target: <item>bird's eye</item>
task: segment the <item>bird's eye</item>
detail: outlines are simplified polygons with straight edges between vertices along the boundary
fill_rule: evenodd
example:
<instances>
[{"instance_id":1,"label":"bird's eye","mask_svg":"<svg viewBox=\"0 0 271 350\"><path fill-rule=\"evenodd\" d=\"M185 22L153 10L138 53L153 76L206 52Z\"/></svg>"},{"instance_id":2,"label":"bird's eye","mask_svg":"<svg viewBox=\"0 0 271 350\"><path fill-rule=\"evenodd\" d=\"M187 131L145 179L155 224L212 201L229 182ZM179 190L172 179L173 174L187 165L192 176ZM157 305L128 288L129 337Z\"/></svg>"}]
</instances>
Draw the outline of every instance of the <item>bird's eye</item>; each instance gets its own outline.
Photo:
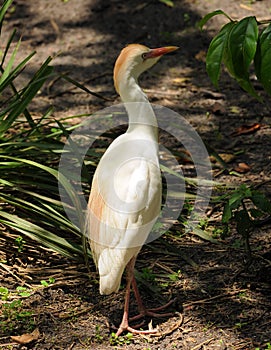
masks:
<instances>
[{"instance_id":1,"label":"bird's eye","mask_svg":"<svg viewBox=\"0 0 271 350\"><path fill-rule=\"evenodd\" d=\"M145 60L147 59L147 53L146 52L142 54L142 59Z\"/></svg>"}]
</instances>

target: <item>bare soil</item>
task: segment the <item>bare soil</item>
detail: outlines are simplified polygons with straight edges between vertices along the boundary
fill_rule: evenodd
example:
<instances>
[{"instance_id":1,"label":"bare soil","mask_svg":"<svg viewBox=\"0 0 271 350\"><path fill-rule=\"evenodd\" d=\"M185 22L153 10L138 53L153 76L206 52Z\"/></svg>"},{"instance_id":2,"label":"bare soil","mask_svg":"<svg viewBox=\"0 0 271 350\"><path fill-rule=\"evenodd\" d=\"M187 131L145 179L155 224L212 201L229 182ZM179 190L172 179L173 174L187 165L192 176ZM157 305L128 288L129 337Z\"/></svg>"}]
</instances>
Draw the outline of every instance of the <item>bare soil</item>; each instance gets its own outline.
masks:
<instances>
[{"instance_id":1,"label":"bare soil","mask_svg":"<svg viewBox=\"0 0 271 350\"><path fill-rule=\"evenodd\" d=\"M220 7L233 18L255 15L259 19L271 18L271 0L253 1L231 0L219 1L175 0L173 9L156 0L103 1L87 0L51 1L15 0L2 31L1 47L15 26L22 39L18 60L36 49L37 54L20 77L23 84L49 55L55 56L53 62L56 72L66 74L110 100L105 101L85 92L62 80L52 80L34 101L31 110L40 116L50 105L54 106L54 117L88 114L120 101L112 84L112 68L119 52L127 43L138 42L153 47L172 44L180 46L178 53L162 60L141 78L141 83L152 102L172 109L187 118L207 145L221 154L226 153L232 155L230 167L237 170L243 162L249 167L237 177L214 166L214 179L229 184L258 184L260 189L270 196L271 157L270 98L266 97L266 104L260 104L241 90L224 71L221 76L220 91L215 90L206 73L204 60L211 38L227 20L222 17L214 18L203 32L195 25L203 15ZM138 282L146 306L152 307L177 298L171 310L177 312L173 316L152 321L161 331L159 336L142 336L124 337L114 344L109 339L121 320L124 292L123 287L117 295L99 296L97 276L94 265L90 262L89 271L83 263L75 263L31 242L26 244L20 254L10 238L1 249L0 261L8 261L0 265L1 285L13 291L20 284L32 290L32 294L23 300L23 311L31 311L30 321L11 315L10 329L0 329L0 349L149 349L153 350L164 349L228 349L235 350L270 349L267 344L271 342L271 226L269 222L253 231L251 237L252 263L246 268L247 257L233 224L229 237L217 244L202 240L196 235L180 234L182 229L179 225L173 226L169 235L144 247L138 258L136 269L141 272L149 268L153 273ZM28 333L38 327L40 334L38 339L28 344L18 345L10 336ZM209 207L208 227L220 228L222 206ZM234 135L238 127L248 126L259 122L260 128L249 134ZM39 281L54 278L55 282L42 288ZM131 314L136 313L136 306L132 297Z\"/></svg>"}]
</instances>

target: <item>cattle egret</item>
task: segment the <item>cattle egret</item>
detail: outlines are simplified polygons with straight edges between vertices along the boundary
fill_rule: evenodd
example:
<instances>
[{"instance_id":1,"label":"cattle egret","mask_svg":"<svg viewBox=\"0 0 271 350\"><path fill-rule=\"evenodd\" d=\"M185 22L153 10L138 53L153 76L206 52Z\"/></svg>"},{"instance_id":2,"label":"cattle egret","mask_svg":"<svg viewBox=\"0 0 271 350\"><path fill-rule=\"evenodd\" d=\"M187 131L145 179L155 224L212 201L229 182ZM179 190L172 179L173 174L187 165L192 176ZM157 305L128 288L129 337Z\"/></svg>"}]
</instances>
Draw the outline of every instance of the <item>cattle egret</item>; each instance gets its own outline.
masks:
<instances>
[{"instance_id":1,"label":"cattle egret","mask_svg":"<svg viewBox=\"0 0 271 350\"><path fill-rule=\"evenodd\" d=\"M148 99L138 84L139 75L151 67L165 54L177 50L177 46L171 46L152 49L139 44L131 44L123 49L116 61L114 69L114 85L124 104L128 114L129 124L127 131L113 141L100 160L94 175L88 205L86 219L86 234L89 240L95 264L99 272L100 282L100 294L105 295L118 291L123 273L126 267L127 273L127 282L123 318L116 335L118 336L124 331L147 334L156 332L156 329L143 331L135 329L129 326L129 309L130 289L133 287L140 314L134 320L146 315L156 317L156 309L148 310L143 306L136 283L134 275L134 268L136 257L149 234L160 213L162 191L158 152L158 130L156 118Z\"/></svg>"}]
</instances>

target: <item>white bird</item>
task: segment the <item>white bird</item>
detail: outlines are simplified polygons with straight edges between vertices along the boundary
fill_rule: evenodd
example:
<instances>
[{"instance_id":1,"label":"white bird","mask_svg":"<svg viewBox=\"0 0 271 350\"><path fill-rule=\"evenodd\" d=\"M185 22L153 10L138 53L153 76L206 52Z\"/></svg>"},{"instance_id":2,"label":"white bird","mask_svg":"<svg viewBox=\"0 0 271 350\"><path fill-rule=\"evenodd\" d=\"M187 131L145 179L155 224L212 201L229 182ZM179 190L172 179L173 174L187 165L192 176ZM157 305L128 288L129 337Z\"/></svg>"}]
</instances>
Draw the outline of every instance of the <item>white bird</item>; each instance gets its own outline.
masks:
<instances>
[{"instance_id":1,"label":"white bird","mask_svg":"<svg viewBox=\"0 0 271 350\"><path fill-rule=\"evenodd\" d=\"M141 300L134 276L134 267L137 255L149 234L160 213L162 192L158 153L158 130L156 118L150 103L138 84L139 75L154 65L162 55L177 50L177 46L171 46L152 49L139 44L131 44L123 49L116 61L114 69L114 81L115 87L125 105L128 114L129 124L127 131L113 141L102 157L94 174L88 205L86 219L86 234L89 240L94 260L100 276L100 294L109 294L118 291L124 270L127 269L127 282L123 318L116 335L120 335L125 330L134 333L152 333L157 330L139 331L129 326L129 303L131 286L133 287L140 314L135 320L145 315L156 316L155 311L145 309Z\"/></svg>"}]
</instances>

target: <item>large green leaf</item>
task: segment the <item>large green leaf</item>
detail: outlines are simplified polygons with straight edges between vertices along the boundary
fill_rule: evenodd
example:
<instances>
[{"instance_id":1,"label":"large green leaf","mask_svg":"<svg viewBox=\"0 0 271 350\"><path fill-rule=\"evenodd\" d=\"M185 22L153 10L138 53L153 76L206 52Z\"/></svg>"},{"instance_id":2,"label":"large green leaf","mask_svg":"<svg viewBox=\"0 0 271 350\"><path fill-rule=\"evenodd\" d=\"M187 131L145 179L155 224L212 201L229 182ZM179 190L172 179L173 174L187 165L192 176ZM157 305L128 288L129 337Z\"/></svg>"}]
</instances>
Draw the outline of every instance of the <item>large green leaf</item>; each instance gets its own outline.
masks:
<instances>
[{"instance_id":1,"label":"large green leaf","mask_svg":"<svg viewBox=\"0 0 271 350\"><path fill-rule=\"evenodd\" d=\"M269 26L264 29L259 38L257 49L254 61L255 66L255 70L257 77L263 86L266 91L270 94L271 94L271 23Z\"/></svg>"},{"instance_id":2,"label":"large green leaf","mask_svg":"<svg viewBox=\"0 0 271 350\"><path fill-rule=\"evenodd\" d=\"M218 88L218 82L220 75L221 65L224 58L225 49L227 48L229 34L231 30L235 24L235 22L230 22L223 26L219 33L215 36L211 42L207 53L206 62L206 69L209 76L213 84Z\"/></svg>"},{"instance_id":3,"label":"large green leaf","mask_svg":"<svg viewBox=\"0 0 271 350\"><path fill-rule=\"evenodd\" d=\"M256 18L251 16L252 17L247 17L236 23L229 32L227 49L225 51L224 62L229 72L237 81L240 86L246 91L258 99L260 99L253 86L249 78L249 70L251 63L254 58L256 52L258 36L258 27L257 23Z\"/></svg>"}]
</instances>

